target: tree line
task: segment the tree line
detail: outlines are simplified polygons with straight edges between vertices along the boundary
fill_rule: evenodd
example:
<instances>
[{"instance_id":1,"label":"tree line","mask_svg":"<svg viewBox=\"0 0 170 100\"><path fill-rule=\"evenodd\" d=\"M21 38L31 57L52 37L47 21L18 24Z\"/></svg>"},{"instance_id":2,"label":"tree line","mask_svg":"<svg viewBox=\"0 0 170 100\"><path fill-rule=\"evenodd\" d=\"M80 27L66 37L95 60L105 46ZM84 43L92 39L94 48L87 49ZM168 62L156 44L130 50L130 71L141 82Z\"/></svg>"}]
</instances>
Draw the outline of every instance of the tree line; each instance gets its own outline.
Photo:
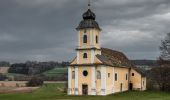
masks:
<instances>
[{"instance_id":1,"label":"tree line","mask_svg":"<svg viewBox=\"0 0 170 100\"><path fill-rule=\"evenodd\" d=\"M10 63L6 61L0 61L0 67L10 67Z\"/></svg>"},{"instance_id":2,"label":"tree line","mask_svg":"<svg viewBox=\"0 0 170 100\"><path fill-rule=\"evenodd\" d=\"M40 62L32 61L28 61L24 63L16 63L11 65L8 71L10 73L15 73L29 75L33 75L40 74L48 70L50 70L56 67L67 67L69 63L70 62L61 62L63 63L56 62L50 61L52 62Z\"/></svg>"}]
</instances>

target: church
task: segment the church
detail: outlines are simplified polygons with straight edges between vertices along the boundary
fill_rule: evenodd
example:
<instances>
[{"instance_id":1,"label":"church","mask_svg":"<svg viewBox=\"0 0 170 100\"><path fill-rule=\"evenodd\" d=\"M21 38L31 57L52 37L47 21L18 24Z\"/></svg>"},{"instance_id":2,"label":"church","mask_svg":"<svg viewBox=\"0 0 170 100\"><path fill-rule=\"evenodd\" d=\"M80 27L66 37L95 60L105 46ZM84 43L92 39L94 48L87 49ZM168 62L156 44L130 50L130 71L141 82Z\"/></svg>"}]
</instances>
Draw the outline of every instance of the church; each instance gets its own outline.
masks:
<instances>
[{"instance_id":1,"label":"church","mask_svg":"<svg viewBox=\"0 0 170 100\"><path fill-rule=\"evenodd\" d=\"M68 68L68 95L107 95L130 90L137 90L142 91L146 90L146 77L144 72L140 69L134 66L122 52L117 51L106 48L102 48L100 45L100 41L101 29L97 21L96 20L96 15L92 11L90 8L90 4L89 2L88 9L83 15L83 19L79 24L77 28L78 45L76 49L77 54L76 56L71 62Z\"/></svg>"}]
</instances>

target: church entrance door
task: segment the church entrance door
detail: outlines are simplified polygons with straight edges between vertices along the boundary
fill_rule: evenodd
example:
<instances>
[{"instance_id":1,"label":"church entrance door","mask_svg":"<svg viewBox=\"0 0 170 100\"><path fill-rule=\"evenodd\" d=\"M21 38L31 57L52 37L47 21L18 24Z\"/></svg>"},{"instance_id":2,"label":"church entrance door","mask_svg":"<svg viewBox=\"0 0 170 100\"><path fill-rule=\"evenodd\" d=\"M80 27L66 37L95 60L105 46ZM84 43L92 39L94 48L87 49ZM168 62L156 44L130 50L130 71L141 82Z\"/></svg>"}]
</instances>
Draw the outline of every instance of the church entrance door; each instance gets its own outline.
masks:
<instances>
[{"instance_id":1,"label":"church entrance door","mask_svg":"<svg viewBox=\"0 0 170 100\"><path fill-rule=\"evenodd\" d=\"M131 82L129 85L129 90L132 90L133 88L133 84Z\"/></svg>"},{"instance_id":2,"label":"church entrance door","mask_svg":"<svg viewBox=\"0 0 170 100\"><path fill-rule=\"evenodd\" d=\"M82 85L82 94L84 95L88 95L88 85Z\"/></svg>"}]
</instances>

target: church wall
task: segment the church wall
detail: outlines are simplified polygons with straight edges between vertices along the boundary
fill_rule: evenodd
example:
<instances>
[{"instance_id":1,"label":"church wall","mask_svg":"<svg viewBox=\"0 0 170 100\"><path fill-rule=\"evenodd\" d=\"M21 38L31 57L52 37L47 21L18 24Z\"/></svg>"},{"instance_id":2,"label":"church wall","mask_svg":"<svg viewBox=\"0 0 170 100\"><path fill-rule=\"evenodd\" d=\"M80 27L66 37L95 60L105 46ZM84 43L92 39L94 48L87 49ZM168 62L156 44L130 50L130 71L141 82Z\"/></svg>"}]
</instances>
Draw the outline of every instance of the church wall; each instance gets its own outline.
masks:
<instances>
[{"instance_id":1,"label":"church wall","mask_svg":"<svg viewBox=\"0 0 170 100\"><path fill-rule=\"evenodd\" d=\"M83 50L79 51L79 64L87 64L91 63L91 50ZM87 53L87 58L85 59L83 58L83 54L86 53Z\"/></svg>"},{"instance_id":2,"label":"church wall","mask_svg":"<svg viewBox=\"0 0 170 100\"><path fill-rule=\"evenodd\" d=\"M126 74L130 73L129 72L129 69L127 68L123 68L115 67L115 73L117 73L117 81L114 81L114 92L116 92L127 91L129 87L128 84L128 80L126 80ZM121 83L122 85L122 91L121 88Z\"/></svg>"},{"instance_id":3,"label":"church wall","mask_svg":"<svg viewBox=\"0 0 170 100\"><path fill-rule=\"evenodd\" d=\"M108 95L106 94L107 86L106 82L107 80L106 81L107 76L106 78L107 74L107 69L105 65L102 65L101 68L101 91L100 95Z\"/></svg>"},{"instance_id":4,"label":"church wall","mask_svg":"<svg viewBox=\"0 0 170 100\"><path fill-rule=\"evenodd\" d=\"M98 60L95 56L96 54L100 54L100 51L99 50L95 50L94 54L95 52L94 56L91 51L92 50L82 50L77 52L79 52L79 64L87 64L91 63L91 57L94 57L94 60L93 61L97 63L101 63L102 62ZM87 53L87 57L89 58L84 59L83 56L84 53ZM78 59L77 57L76 59ZM76 60L75 59L75 61L76 61Z\"/></svg>"},{"instance_id":5,"label":"church wall","mask_svg":"<svg viewBox=\"0 0 170 100\"><path fill-rule=\"evenodd\" d=\"M84 30L80 30L79 33L79 38L78 36L79 40L79 46L85 48L86 47L90 47L90 37L89 39L90 35L90 30L87 29L85 34ZM86 35L87 35L87 43L83 43L83 36Z\"/></svg>"},{"instance_id":6,"label":"church wall","mask_svg":"<svg viewBox=\"0 0 170 100\"><path fill-rule=\"evenodd\" d=\"M75 71L74 67L69 67L69 69L70 71L68 71L68 74L69 75L68 78L70 79L68 81L70 81L70 82L68 82L68 87L70 92L70 95L74 95L75 94L75 79L72 79L72 71ZM71 87L69 87L69 83ZM70 83L71 82L71 83Z\"/></svg>"},{"instance_id":7,"label":"church wall","mask_svg":"<svg viewBox=\"0 0 170 100\"><path fill-rule=\"evenodd\" d=\"M100 34L99 36L100 32L100 31L95 29L89 30L90 29L86 29L86 33L85 34L84 30L80 30L78 36L79 43L78 41L79 45L78 43L79 47L88 48L92 46L95 47L100 48ZM86 35L87 35L87 43L83 43L83 36ZM98 37L98 42L96 45L96 34Z\"/></svg>"},{"instance_id":8,"label":"church wall","mask_svg":"<svg viewBox=\"0 0 170 100\"><path fill-rule=\"evenodd\" d=\"M101 55L101 50L95 50L95 55L97 55L97 54Z\"/></svg>"},{"instance_id":9,"label":"church wall","mask_svg":"<svg viewBox=\"0 0 170 100\"><path fill-rule=\"evenodd\" d=\"M100 48L100 31L95 29L93 29L92 32L92 39L93 37L92 41L92 45L98 48ZM96 36L98 36L98 43L96 43Z\"/></svg>"},{"instance_id":10,"label":"church wall","mask_svg":"<svg viewBox=\"0 0 170 100\"><path fill-rule=\"evenodd\" d=\"M142 79L141 74L140 74L136 71L133 69L131 69L130 80L130 81L133 85L133 89L136 90L141 90ZM132 72L134 75L135 76L132 76Z\"/></svg>"},{"instance_id":11,"label":"church wall","mask_svg":"<svg viewBox=\"0 0 170 100\"><path fill-rule=\"evenodd\" d=\"M79 67L78 72L79 79L77 80L79 80L78 85L79 96L80 95L82 94L82 84L88 85L88 91L89 95L90 95L92 91L91 92L92 85L91 87L92 83L91 85L92 76L91 78L92 74L92 68L91 67L81 66L83 67ZM87 76L83 76L83 71L86 70L88 71L88 75Z\"/></svg>"},{"instance_id":12,"label":"church wall","mask_svg":"<svg viewBox=\"0 0 170 100\"><path fill-rule=\"evenodd\" d=\"M99 95L100 95L101 91L101 79L97 79L96 77L96 94ZM96 72L99 71L101 72L101 67L97 67L96 70ZM97 76L97 75L96 74L96 76Z\"/></svg>"},{"instance_id":13,"label":"church wall","mask_svg":"<svg viewBox=\"0 0 170 100\"><path fill-rule=\"evenodd\" d=\"M110 94L113 93L113 71L114 67L107 66L106 78L107 82L106 80L107 89L106 90L106 94ZM109 74L110 74L110 75L109 76Z\"/></svg>"},{"instance_id":14,"label":"church wall","mask_svg":"<svg viewBox=\"0 0 170 100\"><path fill-rule=\"evenodd\" d=\"M142 77L142 89L143 91L146 90L146 77Z\"/></svg>"}]
</instances>

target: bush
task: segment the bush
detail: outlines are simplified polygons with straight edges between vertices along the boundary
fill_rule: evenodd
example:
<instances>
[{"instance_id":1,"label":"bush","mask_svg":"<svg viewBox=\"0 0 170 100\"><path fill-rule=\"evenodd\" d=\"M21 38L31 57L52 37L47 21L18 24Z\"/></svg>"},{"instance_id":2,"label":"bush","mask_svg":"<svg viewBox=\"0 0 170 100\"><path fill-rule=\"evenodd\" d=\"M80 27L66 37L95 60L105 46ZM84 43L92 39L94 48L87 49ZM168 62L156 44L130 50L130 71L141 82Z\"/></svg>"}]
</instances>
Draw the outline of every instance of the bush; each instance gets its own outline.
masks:
<instances>
[{"instance_id":1,"label":"bush","mask_svg":"<svg viewBox=\"0 0 170 100\"><path fill-rule=\"evenodd\" d=\"M42 86L43 84L43 80L42 79L37 77L33 77L29 82L28 80L27 86L35 87L38 86Z\"/></svg>"},{"instance_id":2,"label":"bush","mask_svg":"<svg viewBox=\"0 0 170 100\"><path fill-rule=\"evenodd\" d=\"M147 90L151 90L154 91L159 90L159 85L157 84L152 80L148 77L147 79L147 83L146 87L147 85Z\"/></svg>"},{"instance_id":3,"label":"bush","mask_svg":"<svg viewBox=\"0 0 170 100\"><path fill-rule=\"evenodd\" d=\"M162 66L160 67L156 67L151 69L150 73L150 77L151 79L154 83L154 86L155 84L158 89L159 87L159 90L164 91L169 91L170 93L170 80L169 82L170 78L170 67L168 66Z\"/></svg>"},{"instance_id":4,"label":"bush","mask_svg":"<svg viewBox=\"0 0 170 100\"><path fill-rule=\"evenodd\" d=\"M7 79L7 76L0 73L0 81L3 81Z\"/></svg>"}]
</instances>

